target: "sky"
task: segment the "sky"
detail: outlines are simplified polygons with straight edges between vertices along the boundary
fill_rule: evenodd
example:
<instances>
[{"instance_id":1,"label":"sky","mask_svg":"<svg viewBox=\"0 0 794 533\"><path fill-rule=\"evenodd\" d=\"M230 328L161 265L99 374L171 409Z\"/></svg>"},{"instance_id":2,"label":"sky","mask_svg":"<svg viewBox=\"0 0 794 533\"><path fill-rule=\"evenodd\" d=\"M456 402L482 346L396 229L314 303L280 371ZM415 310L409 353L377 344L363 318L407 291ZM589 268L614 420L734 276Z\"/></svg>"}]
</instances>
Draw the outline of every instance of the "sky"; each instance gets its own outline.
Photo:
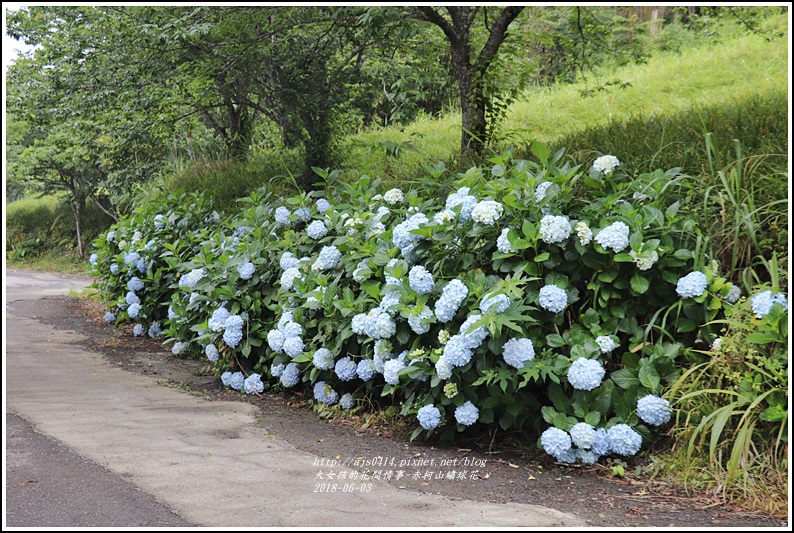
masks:
<instances>
[{"instance_id":1,"label":"sky","mask_svg":"<svg viewBox=\"0 0 794 533\"><path fill-rule=\"evenodd\" d=\"M17 41L6 34L6 12L9 10L16 10L24 4L16 3L8 3L4 2L3 5L4 10L3 15L3 43L2 50L4 72L13 60L18 55L17 50L26 51L32 49L20 41Z\"/></svg>"}]
</instances>

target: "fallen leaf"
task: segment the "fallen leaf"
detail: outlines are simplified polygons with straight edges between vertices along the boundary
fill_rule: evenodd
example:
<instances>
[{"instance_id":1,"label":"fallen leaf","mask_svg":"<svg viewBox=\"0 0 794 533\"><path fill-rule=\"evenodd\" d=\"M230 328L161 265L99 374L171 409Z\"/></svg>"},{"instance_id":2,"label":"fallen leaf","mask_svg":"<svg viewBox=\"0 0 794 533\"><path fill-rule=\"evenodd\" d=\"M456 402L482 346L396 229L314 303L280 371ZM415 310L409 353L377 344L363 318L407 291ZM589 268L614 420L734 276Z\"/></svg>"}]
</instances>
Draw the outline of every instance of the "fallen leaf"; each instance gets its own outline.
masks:
<instances>
[{"instance_id":1,"label":"fallen leaf","mask_svg":"<svg viewBox=\"0 0 794 533\"><path fill-rule=\"evenodd\" d=\"M508 466L514 468L521 468L517 465L513 464L509 462L508 461Z\"/></svg>"},{"instance_id":2,"label":"fallen leaf","mask_svg":"<svg viewBox=\"0 0 794 533\"><path fill-rule=\"evenodd\" d=\"M25 486L32 483L36 483L38 481L34 480L27 480L29 481L25 481L16 483L16 486Z\"/></svg>"},{"instance_id":3,"label":"fallen leaf","mask_svg":"<svg viewBox=\"0 0 794 533\"><path fill-rule=\"evenodd\" d=\"M534 476L530 475L528 478L528 480L535 480L536 478Z\"/></svg>"}]
</instances>

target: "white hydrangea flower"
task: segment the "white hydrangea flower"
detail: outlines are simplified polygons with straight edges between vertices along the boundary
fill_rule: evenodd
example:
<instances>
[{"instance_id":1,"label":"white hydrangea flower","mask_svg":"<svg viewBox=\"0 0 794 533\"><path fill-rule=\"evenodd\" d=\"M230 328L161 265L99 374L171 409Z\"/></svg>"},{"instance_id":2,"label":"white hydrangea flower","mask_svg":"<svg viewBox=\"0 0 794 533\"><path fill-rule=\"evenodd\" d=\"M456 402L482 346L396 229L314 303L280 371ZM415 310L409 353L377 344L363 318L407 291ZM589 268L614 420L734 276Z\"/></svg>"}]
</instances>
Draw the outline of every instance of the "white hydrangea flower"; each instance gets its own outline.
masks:
<instances>
[{"instance_id":1,"label":"white hydrangea flower","mask_svg":"<svg viewBox=\"0 0 794 533\"><path fill-rule=\"evenodd\" d=\"M593 164L593 169L604 174L605 175L609 175L620 163L617 157L610 155L606 155L596 159Z\"/></svg>"},{"instance_id":2,"label":"white hydrangea flower","mask_svg":"<svg viewBox=\"0 0 794 533\"><path fill-rule=\"evenodd\" d=\"M486 225L493 225L502 216L504 209L500 203L492 200L485 200L477 203L474 207L471 213L471 217L475 222Z\"/></svg>"},{"instance_id":3,"label":"white hydrangea flower","mask_svg":"<svg viewBox=\"0 0 794 533\"><path fill-rule=\"evenodd\" d=\"M536 188L534 194L534 199L536 203L540 203L544 198L548 190L553 184L553 182L547 181L539 183Z\"/></svg>"},{"instance_id":4,"label":"white hydrangea flower","mask_svg":"<svg viewBox=\"0 0 794 533\"><path fill-rule=\"evenodd\" d=\"M593 235L592 231L585 221L580 221L576 223L574 228L580 243L582 246L586 246L588 244L592 241Z\"/></svg>"},{"instance_id":5,"label":"white hydrangea flower","mask_svg":"<svg viewBox=\"0 0 794 533\"><path fill-rule=\"evenodd\" d=\"M403 201L404 199L404 195L402 191L397 188L393 188L385 193L383 196L383 200L390 205L394 205Z\"/></svg>"},{"instance_id":6,"label":"white hydrangea flower","mask_svg":"<svg viewBox=\"0 0 794 533\"><path fill-rule=\"evenodd\" d=\"M446 208L445 210L439 212L435 214L433 219L435 223L439 225L443 225L448 224L455 220L455 212Z\"/></svg>"},{"instance_id":7,"label":"white hydrangea flower","mask_svg":"<svg viewBox=\"0 0 794 533\"><path fill-rule=\"evenodd\" d=\"M620 252L628 246L629 242L629 227L621 221L617 221L600 230L595 237L595 241L605 249L611 249L616 253Z\"/></svg>"},{"instance_id":8,"label":"white hydrangea flower","mask_svg":"<svg viewBox=\"0 0 794 533\"><path fill-rule=\"evenodd\" d=\"M516 253L517 251L513 249L508 238L509 228L505 228L497 239L497 248L501 253L508 254Z\"/></svg>"},{"instance_id":9,"label":"white hydrangea flower","mask_svg":"<svg viewBox=\"0 0 794 533\"><path fill-rule=\"evenodd\" d=\"M547 243L552 244L564 242L570 236L572 229L570 222L566 216L560 216L546 215L541 219L539 232L542 240Z\"/></svg>"},{"instance_id":10,"label":"white hydrangea flower","mask_svg":"<svg viewBox=\"0 0 794 533\"><path fill-rule=\"evenodd\" d=\"M628 253L632 258L634 263L636 264L639 270L646 271L650 269L655 263L659 258L658 254L656 250L652 251L650 257L640 257L638 253L632 250Z\"/></svg>"}]
</instances>

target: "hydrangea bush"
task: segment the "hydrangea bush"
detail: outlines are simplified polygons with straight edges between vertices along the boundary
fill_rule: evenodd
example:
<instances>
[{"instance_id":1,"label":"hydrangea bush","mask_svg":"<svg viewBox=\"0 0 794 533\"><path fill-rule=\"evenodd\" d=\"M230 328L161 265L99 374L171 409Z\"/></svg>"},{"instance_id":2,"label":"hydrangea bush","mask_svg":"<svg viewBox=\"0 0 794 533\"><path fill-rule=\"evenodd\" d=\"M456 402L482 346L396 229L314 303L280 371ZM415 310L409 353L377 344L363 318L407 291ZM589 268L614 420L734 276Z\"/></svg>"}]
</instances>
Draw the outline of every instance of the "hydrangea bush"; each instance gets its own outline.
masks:
<instances>
[{"instance_id":1,"label":"hydrangea bush","mask_svg":"<svg viewBox=\"0 0 794 533\"><path fill-rule=\"evenodd\" d=\"M429 175L413 190L389 189L384 195L379 180L365 176L351 183L336 182L337 172L315 169L326 184L325 190L274 200L263 190L239 201L243 208L236 216L207 223L208 207L193 197L190 207L175 201L156 213L140 211L97 241L99 287L119 321L126 321L128 291L140 299L139 323L159 323L168 342L182 343L182 353L205 358L226 385L245 392L301 388L326 408L358 409L364 398L383 398L417 420L414 437L425 431L451 440L457 433L489 427L530 430L541 436L537 443L558 461L592 463L609 454L634 455L651 436L651 428L669 421L670 408L662 393L678 377L685 346L710 333L707 324L732 302L738 288L719 274L718 265L697 254L697 228L686 213L687 201L677 169L628 177L614 156L587 170L540 145L533 145L534 161L513 159L510 151L490 159L493 166L446 177L443 165L427 168ZM144 258L145 272L137 269L133 251ZM159 236L154 251L144 248L151 235ZM759 312L774 297L758 299Z\"/></svg>"}]
</instances>

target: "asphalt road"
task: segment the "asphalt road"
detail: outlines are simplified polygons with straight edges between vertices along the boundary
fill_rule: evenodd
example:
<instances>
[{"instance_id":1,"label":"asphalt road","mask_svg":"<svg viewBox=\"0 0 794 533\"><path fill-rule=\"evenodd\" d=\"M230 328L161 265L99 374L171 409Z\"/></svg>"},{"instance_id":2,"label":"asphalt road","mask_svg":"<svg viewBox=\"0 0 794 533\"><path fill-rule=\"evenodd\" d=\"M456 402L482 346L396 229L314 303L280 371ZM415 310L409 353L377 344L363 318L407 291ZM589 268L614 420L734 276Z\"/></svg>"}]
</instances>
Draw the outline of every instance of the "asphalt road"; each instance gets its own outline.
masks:
<instances>
[{"instance_id":1,"label":"asphalt road","mask_svg":"<svg viewBox=\"0 0 794 533\"><path fill-rule=\"evenodd\" d=\"M301 527L578 527L586 525L577 517L544 507L524 504L498 504L454 499L399 489L381 481L353 484L355 491L341 490L350 483L318 483L318 457L301 451L287 441L271 438L255 425L256 407L240 402L212 402L158 385L155 378L134 374L109 365L100 354L89 352L72 341L79 335L54 329L29 314L30 307L19 302L78 290L89 282L88 278L6 270L5 323L6 479L7 498L4 527L126 526Z\"/></svg>"}]
</instances>

